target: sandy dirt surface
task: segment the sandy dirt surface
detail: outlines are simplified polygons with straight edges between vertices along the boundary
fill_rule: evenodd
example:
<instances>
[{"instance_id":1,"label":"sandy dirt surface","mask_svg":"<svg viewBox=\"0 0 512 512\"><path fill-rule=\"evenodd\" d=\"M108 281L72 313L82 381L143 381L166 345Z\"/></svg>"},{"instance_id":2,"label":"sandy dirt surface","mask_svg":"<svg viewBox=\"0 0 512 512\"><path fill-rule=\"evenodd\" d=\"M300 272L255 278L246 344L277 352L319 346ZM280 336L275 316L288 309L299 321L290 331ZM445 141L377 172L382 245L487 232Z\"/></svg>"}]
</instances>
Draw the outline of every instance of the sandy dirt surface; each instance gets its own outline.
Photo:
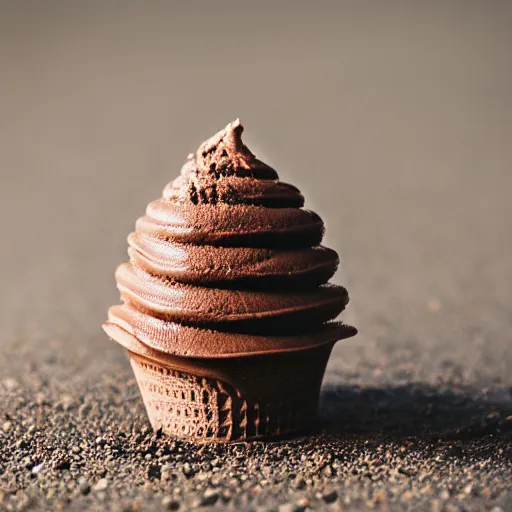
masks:
<instances>
[{"instance_id":1,"label":"sandy dirt surface","mask_svg":"<svg viewBox=\"0 0 512 512\"><path fill-rule=\"evenodd\" d=\"M0 265L0 510L190 510L201 506L225 510L349 510L512 511L512 235L512 135L511 4L504 2L375 3L303 2L258 5L187 3L188 7L162 3L46 2L0 2L0 216L2 223ZM326 244L339 251L343 262L336 281L347 286L352 298L345 319L357 325L361 334L337 345L328 368L321 407L322 423L309 435L269 444L193 447L151 432L126 356L100 329L109 305L119 301L112 272L126 257L126 237L149 200L157 197L201 141L238 116L244 121L248 146L304 192L307 205L327 221Z\"/></svg>"}]
</instances>

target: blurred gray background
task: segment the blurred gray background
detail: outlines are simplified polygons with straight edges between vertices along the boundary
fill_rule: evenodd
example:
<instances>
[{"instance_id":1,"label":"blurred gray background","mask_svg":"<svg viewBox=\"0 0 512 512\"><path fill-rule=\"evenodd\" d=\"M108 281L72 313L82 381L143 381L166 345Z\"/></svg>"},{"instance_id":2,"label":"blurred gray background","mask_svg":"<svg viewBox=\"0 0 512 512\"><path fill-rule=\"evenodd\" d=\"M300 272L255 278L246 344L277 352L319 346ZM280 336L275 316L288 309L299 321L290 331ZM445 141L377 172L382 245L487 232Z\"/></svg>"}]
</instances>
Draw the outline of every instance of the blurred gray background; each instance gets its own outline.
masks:
<instances>
[{"instance_id":1,"label":"blurred gray background","mask_svg":"<svg viewBox=\"0 0 512 512\"><path fill-rule=\"evenodd\" d=\"M118 263L126 259L126 237L147 205L178 172L189 151L237 116L246 125L245 140L255 153L277 169L282 179L296 184L306 196L306 206L320 213L328 225L325 243L339 251L343 264L337 279L348 287L352 299L347 316L361 330L357 338L338 344L328 378L349 379L355 368L377 382L420 381L435 383L448 378L470 386L511 384L512 182L512 2L199 2L1 1L0 6L0 150L2 242L0 257L2 374L16 374L32 363L53 362L46 370L56 378L94 379L114 363L126 366L122 350L107 340L100 328L108 306L119 301L112 273Z\"/></svg>"}]
</instances>

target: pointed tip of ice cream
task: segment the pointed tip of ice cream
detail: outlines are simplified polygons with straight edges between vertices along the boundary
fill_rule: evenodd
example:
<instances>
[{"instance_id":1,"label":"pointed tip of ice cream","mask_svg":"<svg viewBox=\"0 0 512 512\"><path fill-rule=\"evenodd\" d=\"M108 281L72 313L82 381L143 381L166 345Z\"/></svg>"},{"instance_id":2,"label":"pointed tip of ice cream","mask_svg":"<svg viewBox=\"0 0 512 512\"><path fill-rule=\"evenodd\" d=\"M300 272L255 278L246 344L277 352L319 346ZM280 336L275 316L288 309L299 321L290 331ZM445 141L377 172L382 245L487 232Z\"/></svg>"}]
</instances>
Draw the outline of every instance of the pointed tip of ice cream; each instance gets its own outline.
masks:
<instances>
[{"instance_id":1,"label":"pointed tip of ice cream","mask_svg":"<svg viewBox=\"0 0 512 512\"><path fill-rule=\"evenodd\" d=\"M238 117L237 119L229 123L226 127L204 142L199 148L196 155L196 162L198 170L206 172L224 170L235 173L241 169L249 171L254 165L256 158L243 142L241 136L244 129Z\"/></svg>"},{"instance_id":2,"label":"pointed tip of ice cream","mask_svg":"<svg viewBox=\"0 0 512 512\"><path fill-rule=\"evenodd\" d=\"M275 170L263 162L257 159L244 143L241 136L244 128L239 118L229 123L221 130L201 144L195 154L189 154L186 162L182 168L180 176L173 182L171 189L187 189L189 182L194 181L192 189L196 192L208 182L210 187L213 182L226 177L249 177L257 179L264 179L279 180L278 174Z\"/></svg>"},{"instance_id":3,"label":"pointed tip of ice cream","mask_svg":"<svg viewBox=\"0 0 512 512\"><path fill-rule=\"evenodd\" d=\"M268 180L279 181L279 176L274 169L258 159L247 147L244 143L241 136L244 128L238 117L221 130L201 144L195 154L189 154L179 176L164 189L164 198L181 198L196 204L199 202L211 204L221 202L227 204L255 204L260 202L271 203L276 199L269 191L268 197L257 199L256 188L272 188L272 184L260 185L252 185L248 182L239 182L237 178L249 178L257 180ZM297 194L296 198L292 200L296 204L303 205L303 198L297 189L292 195ZM276 197L283 193L283 188L276 184ZM291 189L288 185L288 194ZM224 182L219 186L220 181Z\"/></svg>"},{"instance_id":4,"label":"pointed tip of ice cream","mask_svg":"<svg viewBox=\"0 0 512 512\"><path fill-rule=\"evenodd\" d=\"M236 120L228 124L223 131L224 131L224 135L223 139L226 143L228 145L234 148L243 146L241 135L244 129L238 117Z\"/></svg>"},{"instance_id":5,"label":"pointed tip of ice cream","mask_svg":"<svg viewBox=\"0 0 512 512\"><path fill-rule=\"evenodd\" d=\"M241 131L243 131L243 126L242 126L239 118L236 118L235 120L231 122L226 126L226 130L234 129L240 127L241 127Z\"/></svg>"}]
</instances>

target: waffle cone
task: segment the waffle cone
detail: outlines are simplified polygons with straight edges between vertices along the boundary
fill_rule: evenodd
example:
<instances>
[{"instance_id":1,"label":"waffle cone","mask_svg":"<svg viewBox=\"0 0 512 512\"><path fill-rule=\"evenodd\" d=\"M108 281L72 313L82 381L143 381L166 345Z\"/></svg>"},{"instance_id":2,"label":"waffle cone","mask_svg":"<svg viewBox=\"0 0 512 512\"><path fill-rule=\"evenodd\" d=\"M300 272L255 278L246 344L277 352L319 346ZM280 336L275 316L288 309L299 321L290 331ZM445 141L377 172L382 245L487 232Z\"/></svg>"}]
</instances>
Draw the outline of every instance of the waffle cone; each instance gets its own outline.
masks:
<instances>
[{"instance_id":1,"label":"waffle cone","mask_svg":"<svg viewBox=\"0 0 512 512\"><path fill-rule=\"evenodd\" d=\"M280 354L213 360L204 360L177 358L163 361L129 351L130 360L152 426L178 438L199 442L219 442L242 441L290 434L307 428L316 419L320 388L332 344L290 354Z\"/></svg>"}]
</instances>

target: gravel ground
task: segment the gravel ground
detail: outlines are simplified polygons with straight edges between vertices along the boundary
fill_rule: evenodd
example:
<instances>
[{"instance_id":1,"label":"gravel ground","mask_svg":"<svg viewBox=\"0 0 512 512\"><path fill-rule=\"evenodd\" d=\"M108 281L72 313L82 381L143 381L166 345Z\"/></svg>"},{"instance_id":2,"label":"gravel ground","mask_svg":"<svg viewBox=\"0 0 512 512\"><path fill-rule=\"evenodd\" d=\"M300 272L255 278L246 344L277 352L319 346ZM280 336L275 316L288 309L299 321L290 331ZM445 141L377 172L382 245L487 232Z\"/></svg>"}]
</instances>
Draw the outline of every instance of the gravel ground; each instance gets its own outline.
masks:
<instances>
[{"instance_id":1,"label":"gravel ground","mask_svg":"<svg viewBox=\"0 0 512 512\"><path fill-rule=\"evenodd\" d=\"M430 2L401 5L390 3L293 2L294 9L247 4L242 11L222 2L199 19L193 8L169 3L121 3L90 2L0 2L0 113L0 216L3 230L0 266L0 510L189 510L201 507L222 510L312 510L512 511L512 314L512 220L512 143L511 3L501 2ZM245 124L247 145L305 193L306 205L320 213L327 223L327 244L340 252L343 264L337 278L352 294L346 320L359 328L360 335L337 345L328 367L321 407L322 422L311 432L279 442L197 447L174 441L151 431L125 353L100 330L108 306L118 301L113 275L115 266L126 258L126 236L149 200L157 197L201 141L238 116Z\"/></svg>"},{"instance_id":2,"label":"gravel ground","mask_svg":"<svg viewBox=\"0 0 512 512\"><path fill-rule=\"evenodd\" d=\"M400 510L510 510L512 506L512 407L509 390L483 390L479 393L471 393L461 387L448 371L445 386L436 388L419 384L408 384L392 387L363 387L356 383L359 376L341 386L327 386L323 395L323 420L315 431L296 438L266 443L196 446L168 439L159 432L152 432L147 423L136 385L124 363L112 365L112 375L83 387L81 380L59 386L51 377L41 377L41 370L18 381L8 377L2 381L1 399L6 408L1 421L0 454L3 460L0 481L0 505L4 510L85 510L188 510L203 507L231 510L343 510L381 509Z\"/></svg>"}]
</instances>

